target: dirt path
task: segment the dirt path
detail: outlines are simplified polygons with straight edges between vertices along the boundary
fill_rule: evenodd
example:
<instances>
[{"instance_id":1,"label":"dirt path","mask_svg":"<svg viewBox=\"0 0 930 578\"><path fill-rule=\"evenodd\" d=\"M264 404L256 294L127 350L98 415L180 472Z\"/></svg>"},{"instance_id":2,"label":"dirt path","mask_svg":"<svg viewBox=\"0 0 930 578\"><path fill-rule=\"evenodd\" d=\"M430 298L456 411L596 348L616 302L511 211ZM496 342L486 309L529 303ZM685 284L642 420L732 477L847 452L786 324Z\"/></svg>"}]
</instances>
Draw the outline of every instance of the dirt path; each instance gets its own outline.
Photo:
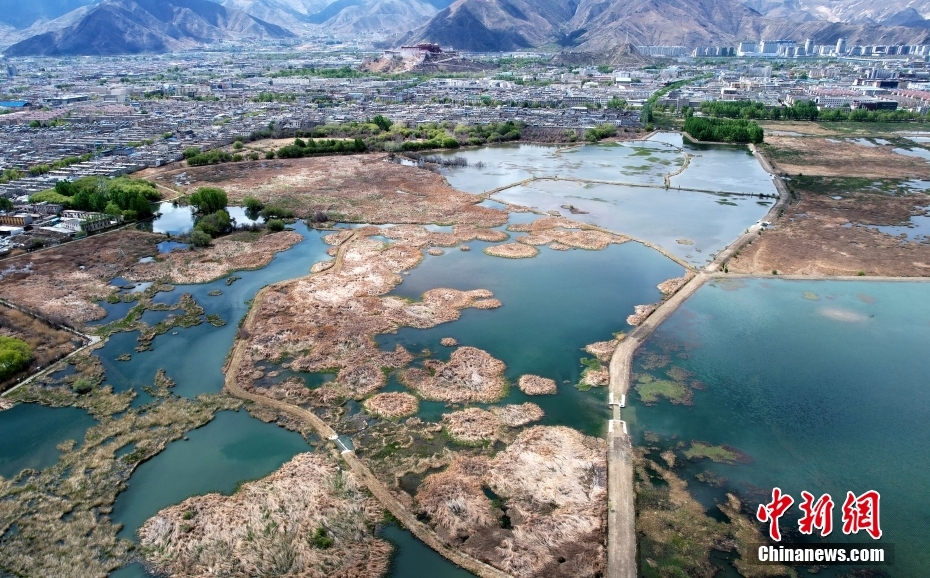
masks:
<instances>
[{"instance_id":1,"label":"dirt path","mask_svg":"<svg viewBox=\"0 0 930 578\"><path fill-rule=\"evenodd\" d=\"M418 520L389 490L356 455L354 451L345 450L340 453L343 460L385 508L421 541L455 564L482 578L507 578L509 575L452 548L445 545L433 530ZM289 414L311 425L321 438L332 440L337 437L337 433L313 412L300 407L245 391L237 382L236 377L243 358L246 353L246 342L238 338L225 369L225 388L233 396ZM270 285L261 289L253 299L253 304L241 327L247 331L253 326L261 301L267 290L274 285ZM341 244L332 267L315 275L324 275L342 268L345 252L356 236L355 232L351 237Z\"/></svg>"}]
</instances>

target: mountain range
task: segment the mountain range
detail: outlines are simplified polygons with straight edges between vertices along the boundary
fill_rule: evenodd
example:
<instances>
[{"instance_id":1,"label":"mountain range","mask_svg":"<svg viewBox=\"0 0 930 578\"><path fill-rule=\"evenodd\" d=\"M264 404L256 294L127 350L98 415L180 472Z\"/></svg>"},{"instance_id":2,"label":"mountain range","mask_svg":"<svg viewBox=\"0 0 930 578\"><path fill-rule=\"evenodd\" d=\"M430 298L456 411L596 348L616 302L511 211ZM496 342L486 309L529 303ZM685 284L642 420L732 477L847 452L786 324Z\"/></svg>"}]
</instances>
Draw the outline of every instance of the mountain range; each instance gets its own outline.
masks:
<instances>
[{"instance_id":1,"label":"mountain range","mask_svg":"<svg viewBox=\"0 0 930 578\"><path fill-rule=\"evenodd\" d=\"M437 42L470 51L513 51L540 47L598 52L623 44L704 46L726 44L731 45L746 39L811 39L820 44L831 44L846 36L850 44L897 43L930 43L930 26L915 8L909 20L877 23L866 19L865 11L856 12L859 21L832 22L816 18L816 7L812 5L808 16L795 19L768 15L739 0L628 0L621 2L606 0L458 0L424 25L412 31L401 40L406 43L421 42ZM868 18L901 15L886 7L869 13ZM848 0L819 0L842 12L839 7ZM785 11L784 4L806 0L781 0L782 7L768 6L772 12Z\"/></svg>"},{"instance_id":2,"label":"mountain range","mask_svg":"<svg viewBox=\"0 0 930 578\"><path fill-rule=\"evenodd\" d=\"M73 23L59 30L43 33L14 44L4 52L9 56L36 55L50 56L61 55L105 55L162 52L185 50L220 41L250 39L281 39L293 37L293 33L279 26L263 21L240 10L233 9L205 0L104 0L88 11Z\"/></svg>"},{"instance_id":3,"label":"mountain range","mask_svg":"<svg viewBox=\"0 0 930 578\"><path fill-rule=\"evenodd\" d=\"M199 48L219 41L272 40L323 34L345 39L382 40L383 47L418 42L433 42L467 51L505 51L540 49L552 51L603 52L627 45L732 45L742 40L793 38L830 45L845 36L850 44L930 43L930 0L213 0L32 0L27 6L19 0L0 0L0 46L16 43L5 51L7 55L111 54L161 52Z\"/></svg>"}]
</instances>

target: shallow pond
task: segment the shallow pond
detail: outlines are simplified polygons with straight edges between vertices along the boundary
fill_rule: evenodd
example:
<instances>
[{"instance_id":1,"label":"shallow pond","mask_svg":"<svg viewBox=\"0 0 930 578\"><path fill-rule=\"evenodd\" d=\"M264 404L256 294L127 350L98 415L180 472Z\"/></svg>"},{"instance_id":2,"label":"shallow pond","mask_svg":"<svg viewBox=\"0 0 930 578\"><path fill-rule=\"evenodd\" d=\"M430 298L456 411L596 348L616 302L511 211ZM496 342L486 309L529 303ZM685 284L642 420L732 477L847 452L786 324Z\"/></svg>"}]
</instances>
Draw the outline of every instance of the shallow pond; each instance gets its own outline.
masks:
<instances>
[{"instance_id":1,"label":"shallow pond","mask_svg":"<svg viewBox=\"0 0 930 578\"><path fill-rule=\"evenodd\" d=\"M439 169L452 186L464 191L479 193L525 180L532 177L554 177L621 182L662 186L665 174L679 170L685 159L676 147L659 142L637 141L626 143L609 143L561 147L553 145L501 145L439 154L447 158L458 157L466 159L469 166L460 168L445 168Z\"/></svg>"},{"instance_id":2,"label":"shallow pond","mask_svg":"<svg viewBox=\"0 0 930 578\"><path fill-rule=\"evenodd\" d=\"M767 213L769 207L758 204L759 198L739 196L721 196L698 192L597 184L587 184L565 181L537 181L528 185L510 188L495 194L494 198L543 211L555 210L571 219L596 225L658 245L672 254L694 265L704 265L713 259L713 254L724 248ZM572 206L585 213L572 214L565 206Z\"/></svg>"},{"instance_id":3,"label":"shallow pond","mask_svg":"<svg viewBox=\"0 0 930 578\"><path fill-rule=\"evenodd\" d=\"M777 486L797 500L780 525L789 542L801 541L796 522L801 490L831 494L835 503L833 541L872 542L868 535L846 537L839 531L840 509L847 492L880 491L882 541L896 544L896 566L883 567L892 576L920 576L930 564L930 498L925 490L930 484L930 428L926 427L930 416L930 358L926 354L930 336L930 283L757 280L728 280L705 286L662 325L635 358L634 372L662 377L674 365L691 372L707 389L693 391L693 405L674 405L664 400L648 407L632 389L624 415L636 444L643 444L646 430L658 434L660 451L693 440L735 446L753 461L739 465L685 460L680 454L676 472L689 482L689 488L711 511L727 492L737 492L749 512L771 499L771 489ZM725 480L717 489L694 479L697 474L708 471ZM837 575L825 569L821 575Z\"/></svg>"},{"instance_id":4,"label":"shallow pond","mask_svg":"<svg viewBox=\"0 0 930 578\"><path fill-rule=\"evenodd\" d=\"M68 439L81 443L87 430L97 423L85 410L74 408L55 408L32 404L18 404L10 409L0 412L0 476L10 478L27 468L40 470L53 465L58 459L61 453L55 446Z\"/></svg>"},{"instance_id":5,"label":"shallow pond","mask_svg":"<svg viewBox=\"0 0 930 578\"><path fill-rule=\"evenodd\" d=\"M151 230L156 233L166 233L172 235L182 235L191 231L195 223L193 209L189 206L176 205L171 202L160 202L157 211L158 215L151 223ZM260 217L254 220L249 218L244 207L230 206L225 209L238 226L263 223L264 219Z\"/></svg>"},{"instance_id":6,"label":"shallow pond","mask_svg":"<svg viewBox=\"0 0 930 578\"><path fill-rule=\"evenodd\" d=\"M587 344L610 339L615 332L631 330L625 321L637 304L654 303L662 297L655 285L667 279L684 275L684 268L655 251L637 243L613 245L602 251L557 251L542 247L539 256L529 259L506 259L484 255L481 250L492 243L470 242L471 252L452 250L441 256L429 256L406 277L394 293L416 299L429 289L444 287L466 290L483 288L492 291L503 307L490 310L465 309L459 320L427 329L402 328L394 335L378 335L378 343L390 350L398 343L415 353L428 348L436 358L447 359L453 348L442 347L439 342L443 337L454 337L460 344L485 350L507 364L506 375L513 386L503 403L521 403L531 401L540 405L547 414L542 423L568 425L592 435L602 435L608 416L605 387L583 392L575 388L583 368L579 359L591 356L581 349ZM516 386L519 375L534 374L556 380L560 392L554 396L526 396ZM446 410L441 403L423 403L421 418L435 420Z\"/></svg>"}]
</instances>

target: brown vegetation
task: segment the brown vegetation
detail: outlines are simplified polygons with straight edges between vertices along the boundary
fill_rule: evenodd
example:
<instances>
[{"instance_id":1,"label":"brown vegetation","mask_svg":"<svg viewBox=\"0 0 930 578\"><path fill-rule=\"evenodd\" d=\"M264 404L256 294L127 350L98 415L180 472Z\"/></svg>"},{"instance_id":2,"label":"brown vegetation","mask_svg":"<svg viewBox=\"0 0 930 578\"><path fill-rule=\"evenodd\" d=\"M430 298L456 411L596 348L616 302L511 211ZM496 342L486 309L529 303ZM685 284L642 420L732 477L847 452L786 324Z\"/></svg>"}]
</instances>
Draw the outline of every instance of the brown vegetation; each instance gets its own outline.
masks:
<instances>
[{"instance_id":1,"label":"brown vegetation","mask_svg":"<svg viewBox=\"0 0 930 578\"><path fill-rule=\"evenodd\" d=\"M297 456L267 478L245 484L232 496L213 494L191 498L160 512L146 522L139 532L144 557L161 573L179 577L211 575L341 577L383 576L389 566L391 545L372 535L372 525L380 519L382 510L377 501L365 493L353 474L342 470L320 455L305 453Z\"/></svg>"},{"instance_id":2,"label":"brown vegetation","mask_svg":"<svg viewBox=\"0 0 930 578\"><path fill-rule=\"evenodd\" d=\"M867 275L886 276L930 276L930 242L905 241L870 227L877 225L899 226L906 224L912 215L925 213L930 203L930 196L922 195L891 196L879 193L843 193L839 200L809 189L801 189L801 203L789 205L775 223L775 227L763 233L728 263L731 272L769 274L774 270L781 274L816 275L857 275L860 271Z\"/></svg>"},{"instance_id":3,"label":"brown vegetation","mask_svg":"<svg viewBox=\"0 0 930 578\"><path fill-rule=\"evenodd\" d=\"M441 338L440 344L445 347L454 347L458 345L458 341L454 338L451 337Z\"/></svg>"},{"instance_id":4,"label":"brown vegetation","mask_svg":"<svg viewBox=\"0 0 930 578\"><path fill-rule=\"evenodd\" d=\"M601 363L608 363L610 360L616 348L625 335L621 333L611 340L592 343L585 346L584 351L595 356Z\"/></svg>"},{"instance_id":5,"label":"brown vegetation","mask_svg":"<svg viewBox=\"0 0 930 578\"><path fill-rule=\"evenodd\" d=\"M506 244L491 246L484 249L484 253L488 255L499 257L515 259L522 258L530 258L536 256L539 252L536 248L525 244L517 243L506 243Z\"/></svg>"},{"instance_id":6,"label":"brown vegetation","mask_svg":"<svg viewBox=\"0 0 930 578\"><path fill-rule=\"evenodd\" d=\"M31 349L32 357L30 365L24 370L23 375L33 372L40 367L44 367L76 350L82 343L80 338L69 332L54 327L43 321L16 310L0 305L0 336L16 338L26 342ZM0 383L0 392L17 378L13 377L8 383Z\"/></svg>"},{"instance_id":7,"label":"brown vegetation","mask_svg":"<svg viewBox=\"0 0 930 578\"><path fill-rule=\"evenodd\" d=\"M364 408L372 414L382 418L393 419L410 416L418 412L419 407L419 403L416 397L408 393L400 392L398 393L383 393L377 394L367 399L364 403Z\"/></svg>"},{"instance_id":8,"label":"brown vegetation","mask_svg":"<svg viewBox=\"0 0 930 578\"><path fill-rule=\"evenodd\" d=\"M634 314L628 316L626 321L629 325L636 326L640 325L648 316L652 314L658 306L658 304L649 304L647 305L636 305L634 308Z\"/></svg>"},{"instance_id":9,"label":"brown vegetation","mask_svg":"<svg viewBox=\"0 0 930 578\"><path fill-rule=\"evenodd\" d=\"M564 250L569 247L590 250L602 250L611 244L620 244L629 241L628 237L604 232L563 217L550 216L541 218L531 223L516 224L508 226L508 230L514 232L526 232L530 235L516 237L517 242L535 246L549 245L558 250Z\"/></svg>"},{"instance_id":10,"label":"brown vegetation","mask_svg":"<svg viewBox=\"0 0 930 578\"><path fill-rule=\"evenodd\" d=\"M110 280L121 275L141 258L157 253L156 244L164 240L164 236L132 230L121 230L111 233L93 236L84 240L65 244L54 248L5 260L0 268L0 294L12 302L38 312L53 319L60 319L77 326L105 316L105 310L94 302L117 290L108 284ZM13 269L18 272L6 272Z\"/></svg>"},{"instance_id":11,"label":"brown vegetation","mask_svg":"<svg viewBox=\"0 0 930 578\"><path fill-rule=\"evenodd\" d=\"M447 289L436 289L426 292L420 302L411 302L398 297L383 297L401 281L399 273L416 265L422 257L420 249L400 240L386 247L380 242L365 237L382 233L378 227L367 227L348 233L338 233L327 240L332 243L342 243L341 266L321 275L315 275L273 286L263 293L248 340L251 355L241 366L238 378L244 385L252 383L253 362L260 360L278 360L289 356L291 369L308 372L339 371L336 381L313 392L322 399L352 397L362 399L387 383L384 368L401 368L413 358L400 346L393 353L379 350L374 335L395 331L402 326L425 328L457 319L462 308L499 305L486 290L462 291ZM359 235L351 241L345 241L350 235Z\"/></svg>"},{"instance_id":12,"label":"brown vegetation","mask_svg":"<svg viewBox=\"0 0 930 578\"><path fill-rule=\"evenodd\" d=\"M893 152L893 147L888 145L866 146L847 140L810 137L774 136L766 135L766 143L762 150L776 172L787 175L832 176L883 178L925 178L928 172L928 165L926 161L918 157L903 155Z\"/></svg>"},{"instance_id":13,"label":"brown vegetation","mask_svg":"<svg viewBox=\"0 0 930 578\"><path fill-rule=\"evenodd\" d=\"M448 362L430 359L425 361L422 368L411 368L401 372L401 381L427 399L456 403L475 402L489 403L501 398L506 394L507 382L503 375L505 364L484 351L473 347L460 347L453 352Z\"/></svg>"},{"instance_id":14,"label":"brown vegetation","mask_svg":"<svg viewBox=\"0 0 930 578\"><path fill-rule=\"evenodd\" d=\"M506 212L477 206L481 198L451 188L441 176L422 169L386 162L386 154L339 156L253 161L198 167L169 167L147 171L146 177L169 181L177 173L186 172L193 184L186 186L186 193L206 183L226 189L233 204L251 195L266 204L280 205L293 210L302 218L323 210L332 220L373 223L468 223L484 227L502 225L506 220Z\"/></svg>"},{"instance_id":15,"label":"brown vegetation","mask_svg":"<svg viewBox=\"0 0 930 578\"><path fill-rule=\"evenodd\" d=\"M478 408L469 408L464 410L442 415L442 422L452 439L466 443L474 443L492 440L496 437L499 425L498 419L489 411Z\"/></svg>"},{"instance_id":16,"label":"brown vegetation","mask_svg":"<svg viewBox=\"0 0 930 578\"><path fill-rule=\"evenodd\" d=\"M512 404L490 408L491 413L495 415L500 423L507 427L514 428L521 427L540 420L544 417L543 409L534 403L527 402L519 405Z\"/></svg>"},{"instance_id":17,"label":"brown vegetation","mask_svg":"<svg viewBox=\"0 0 930 578\"><path fill-rule=\"evenodd\" d=\"M604 542L606 506L606 444L566 427L534 427L520 433L514 443L491 459L483 457L458 457L445 472L428 476L417 493L417 505L444 540L514 576L595 576L604 574L605 561ZM485 495L485 487L500 498L493 502Z\"/></svg>"},{"instance_id":18,"label":"brown vegetation","mask_svg":"<svg viewBox=\"0 0 930 578\"><path fill-rule=\"evenodd\" d=\"M168 278L174 283L183 284L205 283L222 277L236 270L258 269L268 265L276 253L287 250L302 240L302 235L290 230L276 233L264 235L256 240L239 239L235 236L217 238L206 248L183 251L176 251L156 256L154 261L134 264L123 276L134 281L149 281Z\"/></svg>"},{"instance_id":19,"label":"brown vegetation","mask_svg":"<svg viewBox=\"0 0 930 578\"><path fill-rule=\"evenodd\" d=\"M557 393L557 387L554 380L534 375L522 375L518 381L518 386L521 391L528 395L549 395Z\"/></svg>"},{"instance_id":20,"label":"brown vegetation","mask_svg":"<svg viewBox=\"0 0 930 578\"><path fill-rule=\"evenodd\" d=\"M682 277L669 279L661 283L656 287L667 297L674 294L689 281L694 277L694 273L690 271Z\"/></svg>"}]
</instances>

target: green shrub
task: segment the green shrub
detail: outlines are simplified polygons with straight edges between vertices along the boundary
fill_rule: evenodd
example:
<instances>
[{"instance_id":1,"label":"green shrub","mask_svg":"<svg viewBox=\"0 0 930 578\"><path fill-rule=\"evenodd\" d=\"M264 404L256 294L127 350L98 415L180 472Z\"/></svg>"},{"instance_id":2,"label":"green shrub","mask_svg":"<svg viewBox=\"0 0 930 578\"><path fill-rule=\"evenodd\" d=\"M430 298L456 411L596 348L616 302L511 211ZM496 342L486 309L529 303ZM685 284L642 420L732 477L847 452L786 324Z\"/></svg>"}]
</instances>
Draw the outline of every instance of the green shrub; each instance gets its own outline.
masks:
<instances>
[{"instance_id":1,"label":"green shrub","mask_svg":"<svg viewBox=\"0 0 930 578\"><path fill-rule=\"evenodd\" d=\"M284 230L285 226L284 222L279 219L273 219L267 222L267 227L270 232L279 232Z\"/></svg>"},{"instance_id":2,"label":"green shrub","mask_svg":"<svg viewBox=\"0 0 930 578\"><path fill-rule=\"evenodd\" d=\"M210 235L200 230L194 230L190 235L190 240L192 245L196 247L205 247L210 245L211 239Z\"/></svg>"},{"instance_id":3,"label":"green shrub","mask_svg":"<svg viewBox=\"0 0 930 578\"><path fill-rule=\"evenodd\" d=\"M32 357L32 352L30 346L24 341L12 337L0 336L0 382L8 379L28 367Z\"/></svg>"}]
</instances>

